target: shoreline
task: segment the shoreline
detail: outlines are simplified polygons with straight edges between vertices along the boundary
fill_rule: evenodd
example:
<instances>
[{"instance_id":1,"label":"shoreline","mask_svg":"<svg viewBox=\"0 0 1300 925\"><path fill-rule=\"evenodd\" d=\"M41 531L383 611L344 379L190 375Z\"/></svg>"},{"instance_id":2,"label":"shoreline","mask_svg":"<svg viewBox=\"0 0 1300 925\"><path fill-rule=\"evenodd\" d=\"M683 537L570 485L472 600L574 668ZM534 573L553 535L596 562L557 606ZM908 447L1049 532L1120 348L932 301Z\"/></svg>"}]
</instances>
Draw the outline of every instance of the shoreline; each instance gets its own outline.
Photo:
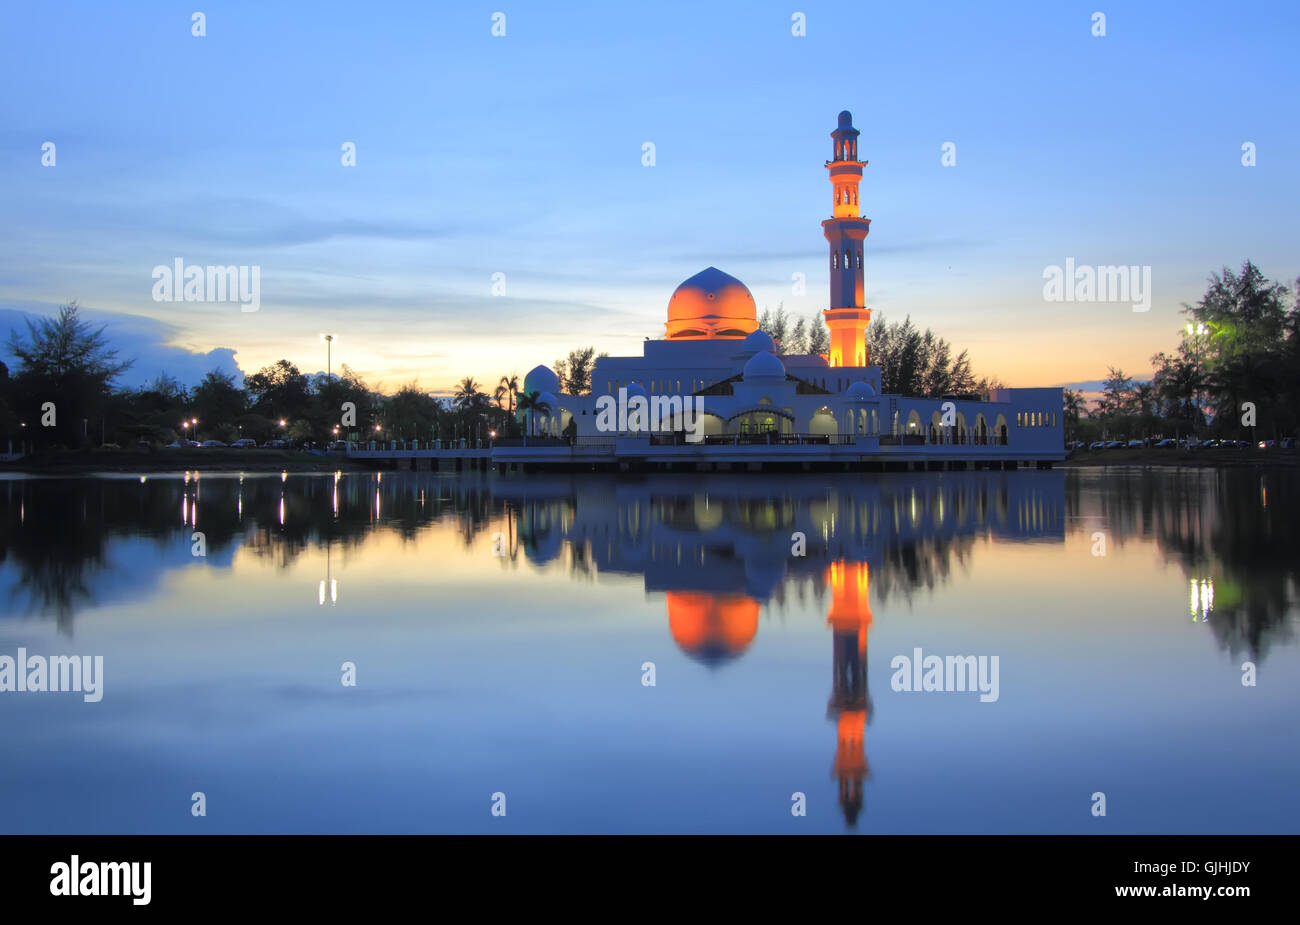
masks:
<instances>
[{"instance_id":1,"label":"shoreline","mask_svg":"<svg viewBox=\"0 0 1300 925\"><path fill-rule=\"evenodd\" d=\"M1295 469L1300 462L1300 454L1293 450L1223 449L1192 451L1148 448L1093 451L1076 451L1056 465L1063 468L1156 467L1183 468L1211 468L1215 469L1246 468Z\"/></svg>"},{"instance_id":2,"label":"shoreline","mask_svg":"<svg viewBox=\"0 0 1300 925\"><path fill-rule=\"evenodd\" d=\"M176 450L150 453L115 452L103 453L75 453L52 457L31 457L0 463L0 474L31 475L78 475L100 473L233 472L275 473L282 472L362 472L377 471L374 467L343 456L321 456L305 452L267 450ZM1217 450L1194 452L1147 449L1076 452L1065 459L1053 463L1053 468L1084 469L1127 468L1184 468L1207 469L1251 468L1295 470L1300 464L1300 454L1287 450Z\"/></svg>"},{"instance_id":3,"label":"shoreline","mask_svg":"<svg viewBox=\"0 0 1300 925\"><path fill-rule=\"evenodd\" d=\"M0 474L8 473L32 475L70 475L100 473L157 473L190 471L231 472L306 472L371 471L366 467L344 457L320 456L304 452L269 450L188 450L181 449L146 453L121 452L77 453L46 457L28 457L0 463Z\"/></svg>"}]
</instances>

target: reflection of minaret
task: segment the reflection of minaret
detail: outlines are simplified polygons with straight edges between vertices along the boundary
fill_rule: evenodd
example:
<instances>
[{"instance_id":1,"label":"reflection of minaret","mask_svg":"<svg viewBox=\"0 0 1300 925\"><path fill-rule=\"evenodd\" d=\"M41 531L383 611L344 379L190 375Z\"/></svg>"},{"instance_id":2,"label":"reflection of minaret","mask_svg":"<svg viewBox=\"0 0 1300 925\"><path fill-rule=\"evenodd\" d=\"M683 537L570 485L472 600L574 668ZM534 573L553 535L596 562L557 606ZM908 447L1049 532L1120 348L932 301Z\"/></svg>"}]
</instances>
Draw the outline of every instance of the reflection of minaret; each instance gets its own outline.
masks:
<instances>
[{"instance_id":1,"label":"reflection of minaret","mask_svg":"<svg viewBox=\"0 0 1300 925\"><path fill-rule=\"evenodd\" d=\"M867 685L867 636L872 620L869 598L869 572L867 563L839 561L831 564L827 576L833 595L827 623L832 627L834 660L832 692L828 704L828 716L836 717L838 741L833 772L839 783L839 799L848 825L855 826L863 803L863 781L870 773L864 750L865 725L873 713Z\"/></svg>"}]
</instances>

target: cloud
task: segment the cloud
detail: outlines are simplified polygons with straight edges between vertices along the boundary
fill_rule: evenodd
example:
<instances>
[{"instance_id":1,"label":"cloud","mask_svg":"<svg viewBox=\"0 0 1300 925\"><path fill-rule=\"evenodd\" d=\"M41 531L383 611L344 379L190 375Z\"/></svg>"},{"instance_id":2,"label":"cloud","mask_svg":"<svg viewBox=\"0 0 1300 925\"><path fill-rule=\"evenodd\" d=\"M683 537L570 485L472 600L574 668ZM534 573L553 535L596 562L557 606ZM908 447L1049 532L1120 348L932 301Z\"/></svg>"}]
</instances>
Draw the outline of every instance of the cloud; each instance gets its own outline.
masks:
<instances>
[{"instance_id":1,"label":"cloud","mask_svg":"<svg viewBox=\"0 0 1300 925\"><path fill-rule=\"evenodd\" d=\"M96 327L103 325L109 346L117 350L120 359L133 361L132 366L118 380L119 387L134 388L149 383L161 374L169 375L185 385L196 385L207 372L215 368L242 380L243 373L235 359L236 349L222 347L200 353L172 343L180 331L177 327L157 319L144 316L96 310L82 307L81 316ZM39 303L10 303L0 304L0 358L13 371L17 371L18 361L8 350L9 332L15 332L21 339L27 333L26 321L56 315L58 307Z\"/></svg>"}]
</instances>

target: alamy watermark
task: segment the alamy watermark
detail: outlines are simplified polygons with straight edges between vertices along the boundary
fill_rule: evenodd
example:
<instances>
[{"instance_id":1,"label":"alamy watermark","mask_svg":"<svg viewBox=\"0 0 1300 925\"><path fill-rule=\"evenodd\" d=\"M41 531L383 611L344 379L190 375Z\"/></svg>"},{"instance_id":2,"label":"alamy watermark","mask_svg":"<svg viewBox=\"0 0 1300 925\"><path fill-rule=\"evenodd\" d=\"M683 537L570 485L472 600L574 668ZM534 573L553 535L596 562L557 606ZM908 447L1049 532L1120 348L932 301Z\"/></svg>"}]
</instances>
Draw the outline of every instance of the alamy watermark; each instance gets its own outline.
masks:
<instances>
[{"instance_id":1,"label":"alamy watermark","mask_svg":"<svg viewBox=\"0 0 1300 925\"><path fill-rule=\"evenodd\" d=\"M895 670L891 680L891 688L896 692L980 692L980 702L996 702L999 697L999 656L953 656L923 655L922 649L914 648L912 656L898 655L891 660L890 667Z\"/></svg>"},{"instance_id":2,"label":"alamy watermark","mask_svg":"<svg viewBox=\"0 0 1300 925\"><path fill-rule=\"evenodd\" d=\"M82 692L84 702L100 702L103 694L103 656L56 655L52 656L28 655L26 648L18 648L16 656L0 655L0 692Z\"/></svg>"},{"instance_id":3,"label":"alamy watermark","mask_svg":"<svg viewBox=\"0 0 1300 925\"><path fill-rule=\"evenodd\" d=\"M698 443L704 438L699 425L704 414L704 400L698 396L664 395L633 395L629 398L626 387L620 387L617 395L601 395L596 402L596 427L598 431L607 433L685 431L687 442Z\"/></svg>"},{"instance_id":4,"label":"alamy watermark","mask_svg":"<svg viewBox=\"0 0 1300 925\"><path fill-rule=\"evenodd\" d=\"M257 312L260 307L260 266L213 266L185 265L179 256L172 266L157 265L151 274L155 282L152 288L153 300L163 302L239 302L243 312Z\"/></svg>"},{"instance_id":5,"label":"alamy watermark","mask_svg":"<svg viewBox=\"0 0 1300 925\"><path fill-rule=\"evenodd\" d=\"M1147 312L1151 306L1151 266L1092 266L1086 265L1076 266L1074 258L1067 258L1064 267L1052 265L1045 268L1042 275L1044 280L1043 297L1048 302L1129 302L1134 312Z\"/></svg>"}]
</instances>

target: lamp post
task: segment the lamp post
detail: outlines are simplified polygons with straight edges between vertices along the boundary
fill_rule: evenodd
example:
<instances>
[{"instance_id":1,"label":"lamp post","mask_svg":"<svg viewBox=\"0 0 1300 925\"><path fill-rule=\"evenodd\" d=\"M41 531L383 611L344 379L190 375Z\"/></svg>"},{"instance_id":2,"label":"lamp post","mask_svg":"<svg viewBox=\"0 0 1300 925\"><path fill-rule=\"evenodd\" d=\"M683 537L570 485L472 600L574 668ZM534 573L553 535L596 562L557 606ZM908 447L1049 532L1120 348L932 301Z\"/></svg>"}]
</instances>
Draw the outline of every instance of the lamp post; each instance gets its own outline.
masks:
<instances>
[{"instance_id":1,"label":"lamp post","mask_svg":"<svg viewBox=\"0 0 1300 925\"><path fill-rule=\"evenodd\" d=\"M332 343L336 336L335 334L321 333L320 336L321 340L326 343L327 349L327 379L332 379L332 366L331 351Z\"/></svg>"},{"instance_id":2,"label":"lamp post","mask_svg":"<svg viewBox=\"0 0 1300 925\"><path fill-rule=\"evenodd\" d=\"M1202 416L1201 404L1199 396L1203 341L1204 336L1209 332L1209 328L1203 323L1187 323L1186 328L1188 336L1192 338L1193 346L1194 367L1196 378L1193 394L1193 404L1197 412L1197 419L1198 431Z\"/></svg>"}]
</instances>

